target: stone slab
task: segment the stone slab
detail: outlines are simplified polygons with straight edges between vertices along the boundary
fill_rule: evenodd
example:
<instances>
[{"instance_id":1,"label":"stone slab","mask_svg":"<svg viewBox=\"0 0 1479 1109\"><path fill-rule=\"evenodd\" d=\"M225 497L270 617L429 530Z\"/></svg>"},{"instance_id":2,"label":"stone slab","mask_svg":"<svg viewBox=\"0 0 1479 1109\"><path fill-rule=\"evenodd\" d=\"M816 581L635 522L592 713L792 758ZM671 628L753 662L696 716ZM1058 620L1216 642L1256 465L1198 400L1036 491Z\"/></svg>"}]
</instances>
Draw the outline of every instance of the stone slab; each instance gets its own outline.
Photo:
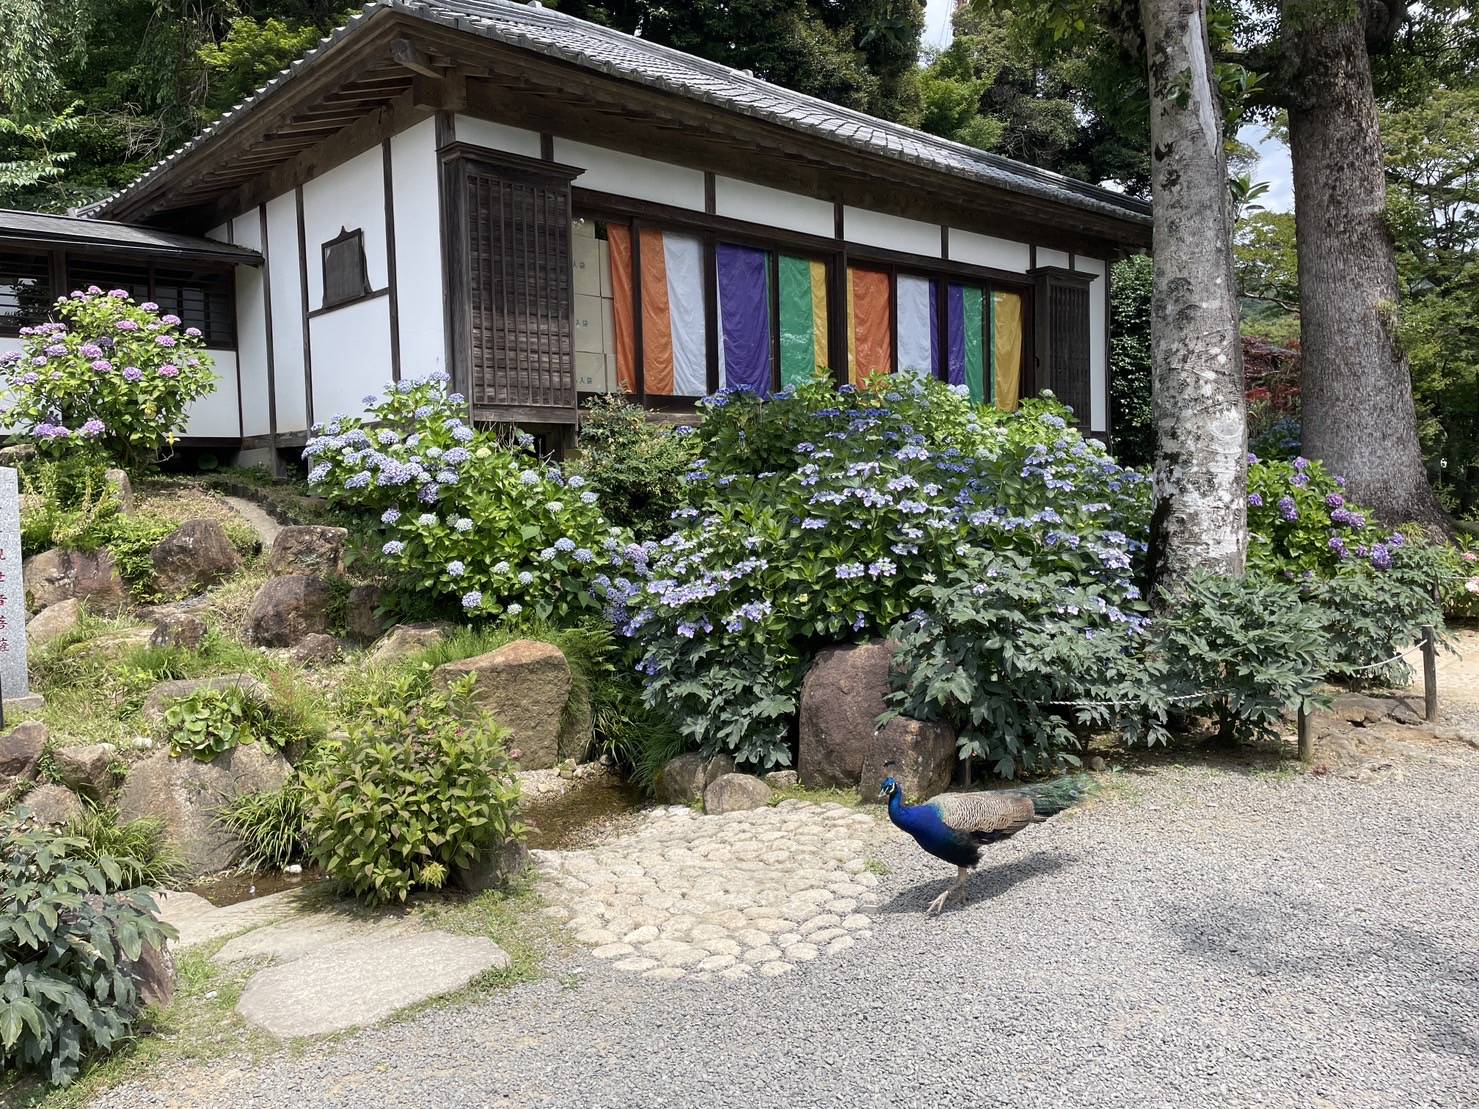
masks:
<instances>
[{"instance_id":1,"label":"stone slab","mask_svg":"<svg viewBox=\"0 0 1479 1109\"><path fill-rule=\"evenodd\" d=\"M482 937L457 936L443 931L428 931L387 939L373 937L336 942L303 957L258 972L250 981L236 1004L236 1012L245 1020L280 1038L327 1034L376 1022L403 1008L457 990L487 970L510 966L509 956L494 942Z\"/></svg>"},{"instance_id":2,"label":"stone slab","mask_svg":"<svg viewBox=\"0 0 1479 1109\"><path fill-rule=\"evenodd\" d=\"M163 909L165 919L176 926L180 934L174 945L181 947L189 947L274 923L301 911L307 890L293 889L230 905L202 910L198 903L211 904L196 895L179 893L165 895Z\"/></svg>"},{"instance_id":3,"label":"stone slab","mask_svg":"<svg viewBox=\"0 0 1479 1109\"><path fill-rule=\"evenodd\" d=\"M0 467L0 695L6 702L27 696L30 692L27 665L26 611L22 553L20 537L20 499L17 471L11 467Z\"/></svg>"},{"instance_id":4,"label":"stone slab","mask_svg":"<svg viewBox=\"0 0 1479 1109\"><path fill-rule=\"evenodd\" d=\"M350 940L376 939L384 940L420 931L403 913L377 918L369 918L349 912L329 910L297 914L238 935L230 940L212 957L212 961L223 964L252 959L263 959L281 963L304 957L335 944Z\"/></svg>"}]
</instances>

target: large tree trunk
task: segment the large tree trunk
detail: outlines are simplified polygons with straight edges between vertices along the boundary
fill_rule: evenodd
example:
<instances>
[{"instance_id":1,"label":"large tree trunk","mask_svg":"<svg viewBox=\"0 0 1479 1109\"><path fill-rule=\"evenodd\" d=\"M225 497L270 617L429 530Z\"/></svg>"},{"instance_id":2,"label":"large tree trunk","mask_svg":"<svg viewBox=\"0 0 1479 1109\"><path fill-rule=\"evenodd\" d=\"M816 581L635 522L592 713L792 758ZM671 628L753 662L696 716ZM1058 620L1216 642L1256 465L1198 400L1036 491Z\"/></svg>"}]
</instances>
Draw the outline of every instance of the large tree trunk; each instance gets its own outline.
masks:
<instances>
[{"instance_id":1,"label":"large tree trunk","mask_svg":"<svg viewBox=\"0 0 1479 1109\"><path fill-rule=\"evenodd\" d=\"M1429 486L1418 441L1409 365L1395 332L1399 291L1393 244L1385 223L1386 188L1363 16L1353 4L1349 15L1306 0L1283 0L1283 36L1293 75L1288 90L1301 308L1303 451L1347 479L1350 495L1389 522L1440 522L1444 516Z\"/></svg>"},{"instance_id":2,"label":"large tree trunk","mask_svg":"<svg viewBox=\"0 0 1479 1109\"><path fill-rule=\"evenodd\" d=\"M1157 582L1170 584L1197 570L1241 575L1247 551L1246 432L1240 344L1232 266L1230 219L1221 106L1212 79L1204 0L1139 0L1149 61L1154 215L1154 284L1152 310L1153 413L1158 442L1153 474L1154 501L1150 563Z\"/></svg>"}]
</instances>

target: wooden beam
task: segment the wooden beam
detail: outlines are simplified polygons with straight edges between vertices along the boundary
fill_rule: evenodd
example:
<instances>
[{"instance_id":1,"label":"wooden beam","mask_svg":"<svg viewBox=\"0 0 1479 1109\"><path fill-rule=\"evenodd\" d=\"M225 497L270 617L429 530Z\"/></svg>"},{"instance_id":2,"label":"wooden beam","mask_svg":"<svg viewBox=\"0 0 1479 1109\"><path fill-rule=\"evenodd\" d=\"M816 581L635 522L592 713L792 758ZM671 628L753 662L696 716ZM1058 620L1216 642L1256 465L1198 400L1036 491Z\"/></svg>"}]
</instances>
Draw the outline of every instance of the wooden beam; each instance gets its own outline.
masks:
<instances>
[{"instance_id":1,"label":"wooden beam","mask_svg":"<svg viewBox=\"0 0 1479 1109\"><path fill-rule=\"evenodd\" d=\"M435 79L441 79L442 72L435 66L429 56L408 39L401 37L393 40L390 45L390 56L396 62L418 74Z\"/></svg>"}]
</instances>

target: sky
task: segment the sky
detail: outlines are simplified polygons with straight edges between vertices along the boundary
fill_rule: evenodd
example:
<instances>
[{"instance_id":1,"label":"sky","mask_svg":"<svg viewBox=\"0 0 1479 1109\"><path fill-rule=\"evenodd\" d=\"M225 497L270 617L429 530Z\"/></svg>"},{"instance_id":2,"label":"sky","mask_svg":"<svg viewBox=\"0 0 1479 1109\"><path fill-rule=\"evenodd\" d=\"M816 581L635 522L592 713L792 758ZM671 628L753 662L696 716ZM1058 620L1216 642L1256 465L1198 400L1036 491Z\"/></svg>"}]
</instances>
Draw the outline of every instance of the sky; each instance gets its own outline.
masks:
<instances>
[{"instance_id":1,"label":"sky","mask_svg":"<svg viewBox=\"0 0 1479 1109\"><path fill-rule=\"evenodd\" d=\"M1267 181L1271 186L1260 202L1267 210L1288 211L1293 209L1292 182L1288 150L1283 144L1270 138L1261 126L1244 126L1239 133L1240 139L1258 151L1261 159L1253 175L1255 181ZM951 36L950 22L955 0L926 0L926 26L922 43L926 49L936 49L947 45Z\"/></svg>"}]
</instances>

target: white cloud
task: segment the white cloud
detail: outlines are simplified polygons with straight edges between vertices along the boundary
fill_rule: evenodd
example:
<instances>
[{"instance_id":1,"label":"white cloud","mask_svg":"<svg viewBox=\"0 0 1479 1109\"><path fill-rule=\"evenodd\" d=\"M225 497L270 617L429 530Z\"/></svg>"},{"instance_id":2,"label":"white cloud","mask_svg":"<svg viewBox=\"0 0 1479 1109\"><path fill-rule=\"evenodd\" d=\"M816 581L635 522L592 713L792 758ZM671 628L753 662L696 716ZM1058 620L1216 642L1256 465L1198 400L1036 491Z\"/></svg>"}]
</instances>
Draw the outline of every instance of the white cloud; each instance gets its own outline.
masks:
<instances>
[{"instance_id":1,"label":"white cloud","mask_svg":"<svg viewBox=\"0 0 1479 1109\"><path fill-rule=\"evenodd\" d=\"M1266 209L1273 211L1292 211L1294 207L1291 163L1287 145L1273 137L1260 125L1245 125L1238 131L1238 138L1257 152L1259 161L1252 171L1252 180L1267 182L1270 186L1269 191L1258 200Z\"/></svg>"}]
</instances>

